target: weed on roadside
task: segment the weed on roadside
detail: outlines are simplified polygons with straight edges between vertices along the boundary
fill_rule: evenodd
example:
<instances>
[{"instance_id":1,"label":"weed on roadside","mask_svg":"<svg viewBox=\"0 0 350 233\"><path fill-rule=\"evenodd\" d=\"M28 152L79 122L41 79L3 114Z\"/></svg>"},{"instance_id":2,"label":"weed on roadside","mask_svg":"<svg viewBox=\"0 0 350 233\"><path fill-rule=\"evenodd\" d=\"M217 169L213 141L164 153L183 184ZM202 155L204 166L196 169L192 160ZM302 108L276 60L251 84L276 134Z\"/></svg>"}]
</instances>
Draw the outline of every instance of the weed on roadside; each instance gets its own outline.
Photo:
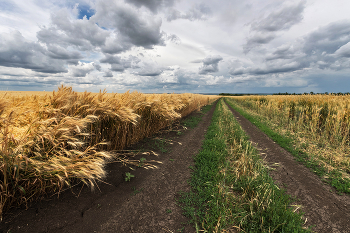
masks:
<instances>
[{"instance_id":1,"label":"weed on roadside","mask_svg":"<svg viewBox=\"0 0 350 233\"><path fill-rule=\"evenodd\" d=\"M178 232L182 233L184 231L185 227L181 227L183 228L177 229L177 233Z\"/></svg>"},{"instance_id":2,"label":"weed on roadside","mask_svg":"<svg viewBox=\"0 0 350 233\"><path fill-rule=\"evenodd\" d=\"M139 190L137 190L135 186L133 188L132 186L133 193L130 195L135 195L143 191L143 188L142 188Z\"/></svg>"},{"instance_id":3,"label":"weed on roadside","mask_svg":"<svg viewBox=\"0 0 350 233\"><path fill-rule=\"evenodd\" d=\"M144 157L140 158L140 162L138 166L139 167L145 166L144 165L144 164L146 160L146 158L142 158Z\"/></svg>"},{"instance_id":4,"label":"weed on roadside","mask_svg":"<svg viewBox=\"0 0 350 233\"><path fill-rule=\"evenodd\" d=\"M125 175L125 181L129 182L131 179L131 178L136 177L129 172L126 172Z\"/></svg>"}]
</instances>

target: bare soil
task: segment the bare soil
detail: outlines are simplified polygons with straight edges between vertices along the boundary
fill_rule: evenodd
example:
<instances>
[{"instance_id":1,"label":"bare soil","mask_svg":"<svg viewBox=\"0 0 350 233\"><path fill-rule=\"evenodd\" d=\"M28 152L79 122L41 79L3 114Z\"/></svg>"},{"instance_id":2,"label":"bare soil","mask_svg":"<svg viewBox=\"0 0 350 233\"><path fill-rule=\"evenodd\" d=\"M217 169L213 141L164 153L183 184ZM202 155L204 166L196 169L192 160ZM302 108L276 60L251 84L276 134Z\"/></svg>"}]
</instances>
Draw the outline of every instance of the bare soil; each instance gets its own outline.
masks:
<instances>
[{"instance_id":1,"label":"bare soil","mask_svg":"<svg viewBox=\"0 0 350 233\"><path fill-rule=\"evenodd\" d=\"M302 164L296 161L294 156L278 145L249 121L242 116L230 106L228 105L233 114L239 122L244 130L258 149L261 155L270 166L276 168L270 173L278 186L286 190L289 195L296 198L297 201L293 204L301 205L301 209L305 214L306 226L314 226L312 230L319 233L342 232L350 232L350 195L338 195L333 188L321 181L321 179ZM277 167L274 165L278 163Z\"/></svg>"},{"instance_id":2,"label":"bare soil","mask_svg":"<svg viewBox=\"0 0 350 233\"><path fill-rule=\"evenodd\" d=\"M107 166L108 176L104 182L98 182L98 186L93 193L87 186L78 185L69 190L60 193L59 198L55 195L50 197L46 197L35 203L31 203L28 208L14 208L5 214L3 220L0 224L0 233L9 232L13 233L20 232L48 232L53 233L58 232L62 233L67 232L150 232L195 232L194 228L187 224L188 219L182 215L182 210L175 200L179 197L179 191L189 191L188 181L191 176L190 165L194 165L194 157L200 149L207 129L210 123L215 107L215 103L209 112L205 114L197 127L193 129L186 130L180 135L175 131L167 129L155 137L169 140L165 144L156 139L147 139L128 149L147 151L152 150L158 154L140 154L131 159L137 160L142 157L146 158L146 162L153 160L161 162L161 164L153 163L159 167L155 169L146 169L133 166L134 170L119 163L112 163ZM129 172L135 176L129 181L125 181L125 172ZM192 113L189 117L203 113Z\"/></svg>"}]
</instances>

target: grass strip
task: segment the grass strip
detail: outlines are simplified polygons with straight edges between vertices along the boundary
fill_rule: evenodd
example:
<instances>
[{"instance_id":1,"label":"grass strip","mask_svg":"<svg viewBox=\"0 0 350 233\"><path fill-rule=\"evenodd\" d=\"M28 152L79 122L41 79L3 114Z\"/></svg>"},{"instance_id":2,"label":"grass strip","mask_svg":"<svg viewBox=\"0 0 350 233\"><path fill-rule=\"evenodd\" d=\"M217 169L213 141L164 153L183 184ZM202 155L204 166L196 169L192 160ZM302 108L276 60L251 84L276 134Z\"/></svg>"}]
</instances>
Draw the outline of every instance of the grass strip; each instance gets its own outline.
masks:
<instances>
[{"instance_id":1,"label":"grass strip","mask_svg":"<svg viewBox=\"0 0 350 233\"><path fill-rule=\"evenodd\" d=\"M210 105L203 106L200 112L201 114L196 116L192 116L188 118L183 121L183 124L185 127L192 128L192 129L196 127L202 119L203 116L211 109L212 105L211 103Z\"/></svg>"},{"instance_id":2,"label":"grass strip","mask_svg":"<svg viewBox=\"0 0 350 233\"><path fill-rule=\"evenodd\" d=\"M309 168L316 174L325 182L332 186L337 190L338 194L346 193L350 193L350 179L342 177L341 171L339 169L335 169L330 172L328 172L326 168L323 164L318 162L314 157L302 151L302 148L296 147L297 143L295 139L291 135L289 136L282 135L278 133L269 127L265 120L256 116L250 114L240 105L232 99L225 98L226 102L233 108L243 116L256 126L267 135L280 146L285 149L289 152L296 157L296 160L302 163Z\"/></svg>"},{"instance_id":3,"label":"grass strip","mask_svg":"<svg viewBox=\"0 0 350 233\"><path fill-rule=\"evenodd\" d=\"M190 182L191 192L182 192L179 201L186 215L195 226L197 231L212 232L229 232L233 231L258 232L311 232L303 227L302 213L292 210L290 197L275 185L273 180L268 174L268 170L264 165L257 151L248 140L248 138L225 104L220 100L216 107L211 123L209 127L201 150L195 158L195 164Z\"/></svg>"}]
</instances>

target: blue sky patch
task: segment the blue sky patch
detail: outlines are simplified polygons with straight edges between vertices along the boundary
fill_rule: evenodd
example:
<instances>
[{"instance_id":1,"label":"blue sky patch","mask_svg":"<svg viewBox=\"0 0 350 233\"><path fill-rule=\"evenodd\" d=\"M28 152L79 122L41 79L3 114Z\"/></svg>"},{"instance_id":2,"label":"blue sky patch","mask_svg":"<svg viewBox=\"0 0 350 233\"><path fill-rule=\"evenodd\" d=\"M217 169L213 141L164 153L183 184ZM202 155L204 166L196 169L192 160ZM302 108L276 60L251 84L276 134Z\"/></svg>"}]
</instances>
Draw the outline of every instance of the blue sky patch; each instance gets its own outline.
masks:
<instances>
[{"instance_id":1,"label":"blue sky patch","mask_svg":"<svg viewBox=\"0 0 350 233\"><path fill-rule=\"evenodd\" d=\"M96 24L97 26L104 30L108 30L108 28L101 26L97 23Z\"/></svg>"},{"instance_id":2,"label":"blue sky patch","mask_svg":"<svg viewBox=\"0 0 350 233\"><path fill-rule=\"evenodd\" d=\"M79 12L78 19L83 19L85 15L88 18L86 19L91 19L89 18L95 14L95 10L90 8L91 7L87 5L83 5L79 4L77 8Z\"/></svg>"}]
</instances>

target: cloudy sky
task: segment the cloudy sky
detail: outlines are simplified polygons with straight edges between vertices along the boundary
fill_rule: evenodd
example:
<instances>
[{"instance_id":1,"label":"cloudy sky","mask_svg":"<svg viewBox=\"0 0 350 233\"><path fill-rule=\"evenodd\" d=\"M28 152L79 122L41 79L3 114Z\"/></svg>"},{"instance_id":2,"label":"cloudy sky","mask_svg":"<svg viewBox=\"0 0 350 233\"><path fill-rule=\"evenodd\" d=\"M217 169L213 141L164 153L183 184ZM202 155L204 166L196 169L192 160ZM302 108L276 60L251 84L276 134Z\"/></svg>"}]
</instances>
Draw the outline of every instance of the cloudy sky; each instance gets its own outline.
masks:
<instances>
[{"instance_id":1,"label":"cloudy sky","mask_svg":"<svg viewBox=\"0 0 350 233\"><path fill-rule=\"evenodd\" d=\"M319 92L350 92L350 0L218 0L214 1L196 0L16 0L0 0L0 90L14 90L53 91L61 84L72 86L78 91L86 90L95 92L106 88L108 92L123 92L129 90L134 91L164 93L170 92L215 93L228 92L232 93Z\"/></svg>"}]
</instances>

